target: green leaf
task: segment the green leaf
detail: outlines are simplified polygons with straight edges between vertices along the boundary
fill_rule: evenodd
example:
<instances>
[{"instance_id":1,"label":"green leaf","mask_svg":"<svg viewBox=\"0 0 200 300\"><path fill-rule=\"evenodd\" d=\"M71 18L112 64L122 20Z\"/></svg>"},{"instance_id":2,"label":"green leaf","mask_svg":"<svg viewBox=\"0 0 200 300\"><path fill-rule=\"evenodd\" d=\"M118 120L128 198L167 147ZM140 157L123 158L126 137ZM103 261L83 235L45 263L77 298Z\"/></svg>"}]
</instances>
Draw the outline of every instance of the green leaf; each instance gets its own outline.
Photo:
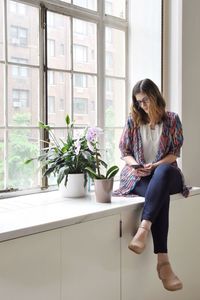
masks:
<instances>
[{"instance_id":1,"label":"green leaf","mask_svg":"<svg viewBox=\"0 0 200 300\"><path fill-rule=\"evenodd\" d=\"M23 163L25 164L28 164L34 160L38 158L32 158L27 160Z\"/></svg>"},{"instance_id":2,"label":"green leaf","mask_svg":"<svg viewBox=\"0 0 200 300\"><path fill-rule=\"evenodd\" d=\"M68 114L65 119L67 126L71 125L70 124L70 118Z\"/></svg>"},{"instance_id":3,"label":"green leaf","mask_svg":"<svg viewBox=\"0 0 200 300\"><path fill-rule=\"evenodd\" d=\"M106 178L102 175L100 175L99 177L99 175L95 173L96 172L89 167L86 167L85 169L88 173L91 178L94 179L101 179Z\"/></svg>"},{"instance_id":4,"label":"green leaf","mask_svg":"<svg viewBox=\"0 0 200 300\"><path fill-rule=\"evenodd\" d=\"M40 121L39 124L39 128L41 128L49 130L51 129L49 125L47 125Z\"/></svg>"},{"instance_id":5,"label":"green leaf","mask_svg":"<svg viewBox=\"0 0 200 300\"><path fill-rule=\"evenodd\" d=\"M110 178L114 177L117 173L119 171L119 167L117 166L113 166L111 167L107 170L106 177L107 178L109 179Z\"/></svg>"},{"instance_id":6,"label":"green leaf","mask_svg":"<svg viewBox=\"0 0 200 300\"><path fill-rule=\"evenodd\" d=\"M106 168L107 168L107 162L106 164L103 160L99 160L100 163Z\"/></svg>"}]
</instances>

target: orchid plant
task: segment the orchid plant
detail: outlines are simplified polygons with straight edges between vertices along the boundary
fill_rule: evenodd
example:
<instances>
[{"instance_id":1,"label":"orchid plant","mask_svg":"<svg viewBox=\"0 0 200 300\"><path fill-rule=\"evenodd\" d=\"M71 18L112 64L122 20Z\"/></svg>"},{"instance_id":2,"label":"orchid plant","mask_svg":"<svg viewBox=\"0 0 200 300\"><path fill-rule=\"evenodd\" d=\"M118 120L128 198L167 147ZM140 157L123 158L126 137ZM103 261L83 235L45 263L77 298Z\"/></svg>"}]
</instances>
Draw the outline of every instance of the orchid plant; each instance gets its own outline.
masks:
<instances>
[{"instance_id":1,"label":"orchid plant","mask_svg":"<svg viewBox=\"0 0 200 300\"><path fill-rule=\"evenodd\" d=\"M74 133L74 124L70 122L70 117L67 115L65 119L67 127L67 137L65 141L62 139L57 139L51 127L41 122L39 124L40 128L47 130L49 132L50 142L48 142L48 146L42 149L40 155L37 157L29 159L24 163L28 163L36 159L40 161L42 170L44 169L43 176L49 176L52 174L57 177L57 184L59 185L63 179L67 186L68 174L75 174L84 173L85 177L85 186L87 181L87 172L91 178L101 179L104 178L110 178L114 176L118 171L118 167L116 166L111 167L106 173L106 175L101 174L100 170L100 166L107 168L107 164L101 159L101 155L98 146L98 136L102 133L102 129L95 127L89 127L85 128L83 132L78 134L75 138Z\"/></svg>"}]
</instances>

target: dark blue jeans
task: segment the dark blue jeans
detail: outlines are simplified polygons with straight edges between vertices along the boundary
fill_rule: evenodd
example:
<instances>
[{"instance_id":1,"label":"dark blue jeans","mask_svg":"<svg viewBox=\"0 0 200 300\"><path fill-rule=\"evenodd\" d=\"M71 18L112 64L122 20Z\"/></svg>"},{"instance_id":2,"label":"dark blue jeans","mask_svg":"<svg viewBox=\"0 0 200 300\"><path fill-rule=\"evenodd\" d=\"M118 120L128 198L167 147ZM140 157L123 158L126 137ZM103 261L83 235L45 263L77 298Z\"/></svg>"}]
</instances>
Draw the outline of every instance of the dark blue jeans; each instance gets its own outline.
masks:
<instances>
[{"instance_id":1,"label":"dark blue jeans","mask_svg":"<svg viewBox=\"0 0 200 300\"><path fill-rule=\"evenodd\" d=\"M140 181L136 185L132 192L137 195L145 197L145 201L141 220L148 220L152 222L151 230L153 239L154 249L154 253L167 253L167 242L169 222L169 211L170 195L181 192L182 188L182 178L180 173L177 168L169 164L162 164L155 169L150 176L142 177Z\"/></svg>"}]
</instances>

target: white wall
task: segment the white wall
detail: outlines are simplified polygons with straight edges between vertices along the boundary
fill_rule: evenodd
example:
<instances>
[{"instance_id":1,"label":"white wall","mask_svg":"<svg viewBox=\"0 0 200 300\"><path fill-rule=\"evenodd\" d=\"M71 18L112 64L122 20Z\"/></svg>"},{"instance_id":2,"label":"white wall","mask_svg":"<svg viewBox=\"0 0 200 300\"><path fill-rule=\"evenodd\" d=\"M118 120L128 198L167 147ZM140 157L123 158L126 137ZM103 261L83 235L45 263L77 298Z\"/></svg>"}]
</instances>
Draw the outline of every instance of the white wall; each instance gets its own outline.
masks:
<instances>
[{"instance_id":1,"label":"white wall","mask_svg":"<svg viewBox=\"0 0 200 300\"><path fill-rule=\"evenodd\" d=\"M186 182L190 185L196 186L200 186L200 170L199 166L200 146L200 124L199 120L200 102L198 98L199 93L200 81L200 17L199 19L200 4L199 0L170 0L165 2L165 18L164 22L165 26L164 42L164 59L165 63L164 68L164 94L167 101L169 109L173 111L178 112L182 120L185 140L182 152L182 168L186 178Z\"/></svg>"}]
</instances>

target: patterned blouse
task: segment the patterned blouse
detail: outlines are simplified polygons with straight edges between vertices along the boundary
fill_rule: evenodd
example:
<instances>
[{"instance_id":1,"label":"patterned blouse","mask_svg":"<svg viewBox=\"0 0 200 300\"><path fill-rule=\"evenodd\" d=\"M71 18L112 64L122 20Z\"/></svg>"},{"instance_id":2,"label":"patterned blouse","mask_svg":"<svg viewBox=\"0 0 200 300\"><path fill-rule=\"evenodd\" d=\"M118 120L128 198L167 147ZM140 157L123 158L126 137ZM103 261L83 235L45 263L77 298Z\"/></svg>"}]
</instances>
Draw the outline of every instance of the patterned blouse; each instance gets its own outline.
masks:
<instances>
[{"instance_id":1,"label":"patterned blouse","mask_svg":"<svg viewBox=\"0 0 200 300\"><path fill-rule=\"evenodd\" d=\"M166 112L167 116L163 123L162 133L160 138L159 145L156 157L153 163L158 161L164 158L167 154L172 154L178 157L180 156L180 150L183 143L183 138L182 125L178 115L172 112ZM126 156L133 156L138 164L145 164L144 153L143 149L142 140L139 127L134 126L133 118L129 116L127 123L124 129L121 137L119 146L122 156L122 158ZM113 194L117 196L129 194L134 188L136 183L142 178L133 174L133 169L130 165L125 165L121 172L120 177L120 187ZM189 189L186 187L183 175L181 171L178 167L176 160L172 165L178 168L182 176L182 180L183 184L182 192L183 196L187 197L189 193Z\"/></svg>"}]
</instances>

